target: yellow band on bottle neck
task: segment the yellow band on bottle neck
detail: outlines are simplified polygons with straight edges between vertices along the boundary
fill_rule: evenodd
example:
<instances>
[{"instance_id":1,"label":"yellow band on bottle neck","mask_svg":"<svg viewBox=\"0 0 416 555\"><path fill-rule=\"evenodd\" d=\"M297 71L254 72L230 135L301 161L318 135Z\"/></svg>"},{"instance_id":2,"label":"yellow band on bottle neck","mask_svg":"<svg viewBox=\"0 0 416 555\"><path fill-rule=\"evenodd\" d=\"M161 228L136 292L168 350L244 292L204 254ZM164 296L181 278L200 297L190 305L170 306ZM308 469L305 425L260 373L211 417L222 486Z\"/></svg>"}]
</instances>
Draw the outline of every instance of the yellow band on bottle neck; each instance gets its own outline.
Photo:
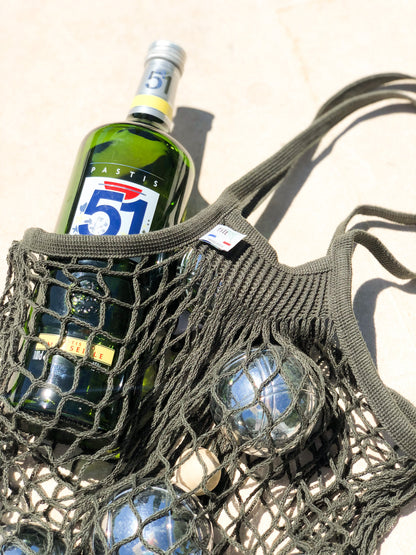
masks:
<instances>
[{"instance_id":1,"label":"yellow band on bottle neck","mask_svg":"<svg viewBox=\"0 0 416 555\"><path fill-rule=\"evenodd\" d=\"M141 106L145 106L156 109L167 116L171 119L172 117L172 108L170 104L166 101L160 97L152 95L140 94L135 96L132 103L131 108L133 108Z\"/></svg>"}]
</instances>

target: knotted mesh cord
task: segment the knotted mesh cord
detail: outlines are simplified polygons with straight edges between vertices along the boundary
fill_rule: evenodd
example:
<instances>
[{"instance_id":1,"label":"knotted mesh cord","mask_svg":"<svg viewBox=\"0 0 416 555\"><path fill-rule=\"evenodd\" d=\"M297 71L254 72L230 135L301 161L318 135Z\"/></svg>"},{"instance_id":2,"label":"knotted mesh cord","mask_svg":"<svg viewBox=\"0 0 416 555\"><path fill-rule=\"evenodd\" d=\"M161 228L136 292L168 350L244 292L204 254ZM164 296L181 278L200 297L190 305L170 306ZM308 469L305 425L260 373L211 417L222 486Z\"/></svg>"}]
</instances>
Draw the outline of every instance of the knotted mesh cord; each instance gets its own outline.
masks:
<instances>
[{"instance_id":1,"label":"knotted mesh cord","mask_svg":"<svg viewBox=\"0 0 416 555\"><path fill-rule=\"evenodd\" d=\"M394 523L399 508L415 494L415 464L390 445L384 429L376 422L364 396L358 390L347 361L339 349L328 305L328 284L333 270L327 258L300 269L291 269L264 261L247 245L237 256L221 255L206 245L195 243L185 272L176 276L176 269L190 246L170 256L157 266L159 285L152 301L140 299L140 288L133 309L140 304L147 314L141 325L129 331L137 347L130 359L139 362L162 334L153 362L159 366L153 392L138 403L137 410L123 413L111 433L111 440L122 445L120 458L113 461L106 447L93 454L78 453L76 447L94 432L76 430L70 448L46 442L43 434L35 438L12 427L18 412L1 418L3 437L2 459L4 496L2 518L38 520L63 533L72 553L90 538L92 518L102 511L102 502L120 489L120 483L138 493L154 481L171 481L178 455L187 448L209 447L221 460L222 478L219 486L203 498L204 510L217 525L214 553L348 553L372 553L380 535ZM324 375L324 407L316 418L318 425L311 435L279 456L256 458L247 456L226 431L227 422L214 426L209 406L223 361L238 349L249 351L252 346L281 345L287 357L291 352L305 361L312 375ZM50 259L27 251L24 244L16 243L9 254L12 271L6 290L6 301L2 313L2 352L4 384L19 363L19 339L27 337L24 328L29 306L38 307L33 292L39 279L48 281ZM129 277L139 281L149 270L143 258ZM185 332L174 335L179 316L189 314ZM143 375L144 367L137 363L131 373L139 380ZM84 270L72 256L69 268ZM113 263L96 271L104 278ZM114 300L104 297L99 302L111 304ZM129 440L120 441L127 428ZM44 420L43 432L52 424Z\"/></svg>"},{"instance_id":2,"label":"knotted mesh cord","mask_svg":"<svg viewBox=\"0 0 416 555\"><path fill-rule=\"evenodd\" d=\"M226 210L221 221L247 234L246 240L227 255L197 241L176 237L168 253L157 259L155 247L139 249L141 239L131 248L125 238L110 239L107 255L100 265L84 262L101 259L103 241L64 237L64 249L55 236L38 231L29 232L23 241L12 245L9 256L9 268L0 316L1 385L3 410L0 416L2 501L0 519L19 528L28 522L41 524L48 532L48 552L55 533L66 541L67 553L91 553L90 540L94 523L101 523L106 503L121 490L130 490L129 500L153 484L163 484L170 489L178 457L188 448L208 447L220 460L221 480L215 490L201 497L200 515L206 514L215 526L214 546L208 550L201 541L201 552L238 554L373 553L380 537L394 525L400 508L416 495L416 466L413 458L404 454L376 418L353 373L348 355L341 349L338 337L340 329L329 302L336 269L332 256L293 269L275 262L269 246L236 211ZM215 425L210 405L216 398L221 366L237 352L270 347L277 353L277 372L284 374L284 362L294 356L315 386L319 402L307 434L300 432L280 453L259 457L245 453L251 442L240 445L234 438L227 413ZM45 383L45 374L35 379L25 368L24 357L31 343L42 343L48 356L59 354L74 363L73 387L58 391L61 396L55 415L48 417L13 406L4 396L15 370L27 375L34 388ZM46 307L45 300L51 285L62 289L67 303L83 290L76 276L86 271L95 274L98 289L88 291L99 307L98 325L88 324L87 351L103 338L118 347L115 366L104 369L85 354L81 357L60 349L70 325L80 321L73 313L58 314ZM85 368L104 373L107 381L107 393L88 405L95 417L92 425L81 427L61 417L66 402L76 400L76 386ZM101 414L106 411L119 375L126 376L120 390L119 416L105 433L98 431ZM58 343L49 346L36 330L36 316L47 312L59 323ZM128 324L122 339L104 328L106 310L116 305L124 309ZM113 298L107 280L115 277L130 285L131 302ZM142 380L148 368L155 368L156 380L146 395L130 392ZM133 249L137 262L120 269L117 258L121 244ZM149 549L145 520L136 532ZM270 421L263 438L270 447L272 427ZM299 407L300 398L294 389L291 407ZM184 491L174 508L193 494ZM104 553L117 553L119 543ZM261 402L258 391L253 403Z\"/></svg>"}]
</instances>

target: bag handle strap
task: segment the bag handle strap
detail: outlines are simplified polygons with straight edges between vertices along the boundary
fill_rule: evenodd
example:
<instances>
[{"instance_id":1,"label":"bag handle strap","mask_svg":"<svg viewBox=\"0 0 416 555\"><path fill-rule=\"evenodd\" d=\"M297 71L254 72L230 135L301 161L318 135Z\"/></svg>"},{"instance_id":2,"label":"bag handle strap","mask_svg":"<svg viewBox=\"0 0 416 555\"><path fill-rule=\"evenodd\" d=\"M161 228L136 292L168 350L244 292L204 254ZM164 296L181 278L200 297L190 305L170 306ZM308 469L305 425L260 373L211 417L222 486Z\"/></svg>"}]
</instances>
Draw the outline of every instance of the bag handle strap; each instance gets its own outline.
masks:
<instances>
[{"instance_id":1,"label":"bag handle strap","mask_svg":"<svg viewBox=\"0 0 416 555\"><path fill-rule=\"evenodd\" d=\"M217 202L225 205L232 206L240 210L244 217L248 216L254 209L282 180L294 164L305 152L318 143L328 131L343 119L355 111L371 104L388 99L396 99L407 103L416 108L416 97L404 91L405 87L403 80L416 85L416 77L400 73L387 73L374 75L357 81L346 87L333 96L321 107L312 123L277 152L231 185L221 194ZM394 89L390 86L394 83L400 88ZM382 87L388 83L390 87Z\"/></svg>"},{"instance_id":2,"label":"bag handle strap","mask_svg":"<svg viewBox=\"0 0 416 555\"><path fill-rule=\"evenodd\" d=\"M401 279L416 279L416 272L413 272L397 260L393 255L377 237L370 233L359 229L355 229L348 232L356 243L365 246L385 268L393 275ZM330 250L337 238L347 233L347 227L354 216L358 215L377 217L389 221L396 224L409 226L416 225L416 214L396 211L381 207L372 205L360 205L353 210L343 222L337 228L331 243Z\"/></svg>"},{"instance_id":3,"label":"bag handle strap","mask_svg":"<svg viewBox=\"0 0 416 555\"><path fill-rule=\"evenodd\" d=\"M416 226L416 214L408 214L368 205L364 205L355 209L336 231L329 251L334 261L334 272L330 297L331 309L335 322L340 345L347 358L360 390L364 394L376 416L394 440L408 456L416 459L416 408L411 402L394 390L386 386L380 376L361 333L353 310L351 294L352 276L352 257L357 243L365 246L390 273L401 279L416 279L416 273L405 266L391 253L379 239L369 232L358 229L345 230L352 217L358 214L379 217L398 224Z\"/></svg>"}]
</instances>

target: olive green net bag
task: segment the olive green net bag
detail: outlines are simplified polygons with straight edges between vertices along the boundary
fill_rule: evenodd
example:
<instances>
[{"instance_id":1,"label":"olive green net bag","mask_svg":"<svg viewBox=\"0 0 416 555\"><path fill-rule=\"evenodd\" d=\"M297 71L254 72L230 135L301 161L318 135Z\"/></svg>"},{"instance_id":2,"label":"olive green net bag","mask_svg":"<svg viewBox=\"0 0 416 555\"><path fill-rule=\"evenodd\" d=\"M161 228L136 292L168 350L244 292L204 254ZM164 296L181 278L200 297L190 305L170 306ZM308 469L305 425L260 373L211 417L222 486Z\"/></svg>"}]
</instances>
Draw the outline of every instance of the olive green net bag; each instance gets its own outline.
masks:
<instances>
[{"instance_id":1,"label":"olive green net bag","mask_svg":"<svg viewBox=\"0 0 416 555\"><path fill-rule=\"evenodd\" d=\"M358 327L351 305L351 261L356 244L365 245L389 271L400 278L413 280L416 275L399 263L373 234L357 229L347 230L348 219L338 228L325 257L295 268L280 264L268 241L245 220L248 214L282 180L301 155L317 143L328 130L351 112L377 101L392 99L415 106L416 101L408 91L412 78L398 73L367 78L351 85L327 102L309 127L268 160L224 191L217 201L194 218L175 227L139 236L67 236L31 229L11 247L7 279L0 310L1 409L0 418L1 496L0 513L2 553L13 544L24 553L104 553L351 554L373 554L381 537L395 524L399 510L416 495L416 408L382 383ZM416 216L363 205L354 212L383 218L404 226L416 226Z\"/></svg>"}]
</instances>

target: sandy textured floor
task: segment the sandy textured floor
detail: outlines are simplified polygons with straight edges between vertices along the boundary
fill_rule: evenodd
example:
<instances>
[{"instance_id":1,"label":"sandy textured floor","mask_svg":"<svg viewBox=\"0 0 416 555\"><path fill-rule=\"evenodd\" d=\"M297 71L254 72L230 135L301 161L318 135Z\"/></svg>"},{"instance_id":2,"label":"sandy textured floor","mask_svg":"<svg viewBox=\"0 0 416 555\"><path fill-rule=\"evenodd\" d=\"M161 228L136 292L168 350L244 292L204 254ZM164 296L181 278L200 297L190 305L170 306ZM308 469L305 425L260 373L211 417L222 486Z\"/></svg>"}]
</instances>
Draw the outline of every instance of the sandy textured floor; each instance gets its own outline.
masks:
<instances>
[{"instance_id":1,"label":"sandy textured floor","mask_svg":"<svg viewBox=\"0 0 416 555\"><path fill-rule=\"evenodd\" d=\"M192 153L198 170L198 190L192 204L194 211L215 200L222 189L270 155L308 124L324 100L350 82L369 74L387 71L411 73L416 71L416 3L411 0L231 0L192 1L86 0L0 0L0 178L0 280L4 283L7 250L12 240L20 238L27 227L40 227L52 232L81 137L98 124L124 119L136 89L149 43L160 37L178 41L187 51L188 59L177 97L176 135ZM290 187L276 193L251 219L276 247L281 261L294 266L324 254L336 225L358 204L373 203L416 213L416 113L399 107L374 111L371 118L357 118L371 112L366 110L339 126L323 144L313 163L305 163L296 173ZM415 368L416 292L414 284L401 283L390 276L361 248L355 260L356 307L363 330L385 380L416 402ZM412 503L381 547L380 555L415 554L416 503ZM405 263L416 268L415 234L377 225L374 230Z\"/></svg>"}]
</instances>

